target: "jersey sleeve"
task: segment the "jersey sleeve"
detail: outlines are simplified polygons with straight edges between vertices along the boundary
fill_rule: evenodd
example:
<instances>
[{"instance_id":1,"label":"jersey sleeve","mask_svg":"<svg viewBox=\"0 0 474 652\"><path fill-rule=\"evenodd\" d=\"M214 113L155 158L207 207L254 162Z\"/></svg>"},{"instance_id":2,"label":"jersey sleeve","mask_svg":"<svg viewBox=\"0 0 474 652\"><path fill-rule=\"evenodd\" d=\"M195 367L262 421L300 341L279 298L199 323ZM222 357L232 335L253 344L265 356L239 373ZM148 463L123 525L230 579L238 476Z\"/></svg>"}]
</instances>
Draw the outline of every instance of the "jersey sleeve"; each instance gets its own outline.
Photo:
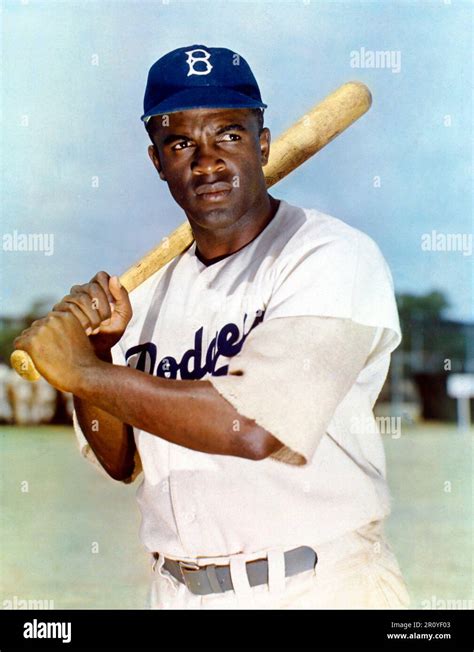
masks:
<instances>
[{"instance_id":1,"label":"jersey sleeve","mask_svg":"<svg viewBox=\"0 0 474 652\"><path fill-rule=\"evenodd\" d=\"M85 436L80 425L75 411L73 411L73 426L77 444L81 455L96 468L100 474L110 479L110 477L99 461L88 441ZM131 476L122 481L126 484L132 483L142 471L142 463L137 449L134 460L134 469ZM125 366L126 362L121 348L118 343L111 350L113 364Z\"/></svg>"},{"instance_id":2,"label":"jersey sleeve","mask_svg":"<svg viewBox=\"0 0 474 652\"><path fill-rule=\"evenodd\" d=\"M358 324L378 328L376 348L372 353L373 358L394 350L401 341L401 333L391 273L383 256L375 242L362 232L353 229L344 237L335 237L312 244L307 242L297 251L285 257L279 267L265 314L265 321L281 317L309 316L332 317L350 320Z\"/></svg>"},{"instance_id":3,"label":"jersey sleeve","mask_svg":"<svg viewBox=\"0 0 474 652\"><path fill-rule=\"evenodd\" d=\"M305 240L278 262L266 308L263 322L249 334L240 353L230 360L228 375L208 379L242 416L253 419L285 445L272 457L293 464L305 464L311 459L336 410L363 370L388 366L389 354L400 343L401 335L391 273L377 245L362 232L347 227L335 234Z\"/></svg>"},{"instance_id":4,"label":"jersey sleeve","mask_svg":"<svg viewBox=\"0 0 474 652\"><path fill-rule=\"evenodd\" d=\"M250 333L241 352L230 360L228 376L210 376L209 380L217 390L241 415L253 420L279 440L283 446L270 456L279 461L296 465L303 465L310 461L337 408L357 378L372 351L377 331L374 327L358 324L348 319L304 316L296 317L275 318L261 324Z\"/></svg>"}]
</instances>

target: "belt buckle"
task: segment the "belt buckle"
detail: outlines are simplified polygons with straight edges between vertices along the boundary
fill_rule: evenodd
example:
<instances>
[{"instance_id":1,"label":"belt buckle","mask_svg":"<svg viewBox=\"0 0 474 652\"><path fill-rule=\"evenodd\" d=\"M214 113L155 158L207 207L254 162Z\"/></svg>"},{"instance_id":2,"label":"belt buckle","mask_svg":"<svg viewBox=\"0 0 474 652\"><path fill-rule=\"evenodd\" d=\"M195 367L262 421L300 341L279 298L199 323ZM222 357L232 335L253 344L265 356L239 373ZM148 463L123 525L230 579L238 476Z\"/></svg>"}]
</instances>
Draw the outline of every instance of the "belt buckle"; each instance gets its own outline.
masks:
<instances>
[{"instance_id":1,"label":"belt buckle","mask_svg":"<svg viewBox=\"0 0 474 652\"><path fill-rule=\"evenodd\" d=\"M206 567L200 567L197 563L191 562L187 562L179 560L178 563L185 586L190 590L191 589L188 583L188 579L189 575L184 571L198 571L203 569Z\"/></svg>"}]
</instances>

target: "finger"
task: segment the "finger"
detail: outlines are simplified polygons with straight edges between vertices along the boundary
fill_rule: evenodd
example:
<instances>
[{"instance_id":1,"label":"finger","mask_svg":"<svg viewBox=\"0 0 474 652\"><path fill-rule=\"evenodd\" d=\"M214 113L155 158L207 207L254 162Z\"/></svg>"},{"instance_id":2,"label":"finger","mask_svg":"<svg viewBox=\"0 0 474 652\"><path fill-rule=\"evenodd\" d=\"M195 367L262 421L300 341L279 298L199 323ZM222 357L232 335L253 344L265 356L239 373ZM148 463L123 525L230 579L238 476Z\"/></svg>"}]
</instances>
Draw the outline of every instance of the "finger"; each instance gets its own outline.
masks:
<instances>
[{"instance_id":1,"label":"finger","mask_svg":"<svg viewBox=\"0 0 474 652\"><path fill-rule=\"evenodd\" d=\"M24 345L24 338L25 340L23 333L22 333L14 339L13 344L14 349L25 350Z\"/></svg>"},{"instance_id":2,"label":"finger","mask_svg":"<svg viewBox=\"0 0 474 652\"><path fill-rule=\"evenodd\" d=\"M77 291L68 295L62 299L62 303L74 303L84 311L92 327L98 327L97 318L100 325L108 325L113 311L102 288L97 284L89 284L89 286L81 286L81 292Z\"/></svg>"},{"instance_id":3,"label":"finger","mask_svg":"<svg viewBox=\"0 0 474 652\"><path fill-rule=\"evenodd\" d=\"M124 316L130 316L132 312L131 304L127 290L122 286L118 277L114 276L110 278L109 286L110 290L114 298L115 302L115 311Z\"/></svg>"},{"instance_id":4,"label":"finger","mask_svg":"<svg viewBox=\"0 0 474 652\"><path fill-rule=\"evenodd\" d=\"M47 316L46 317L36 320L27 328L23 330L20 334L14 341L21 337L25 338L29 338L37 333L40 328L48 322ZM19 348L21 347L16 347Z\"/></svg>"},{"instance_id":5,"label":"finger","mask_svg":"<svg viewBox=\"0 0 474 652\"><path fill-rule=\"evenodd\" d=\"M13 343L14 349L22 350L28 352L30 351L30 345L32 336L35 332L30 329L27 329L20 334L20 335L16 337Z\"/></svg>"},{"instance_id":6,"label":"finger","mask_svg":"<svg viewBox=\"0 0 474 652\"><path fill-rule=\"evenodd\" d=\"M91 282L89 285L88 292L92 299L92 307L96 309L99 313L100 318L102 323L103 322L110 319L112 312L109 300L108 295L104 290L100 283L96 282Z\"/></svg>"},{"instance_id":7,"label":"finger","mask_svg":"<svg viewBox=\"0 0 474 652\"><path fill-rule=\"evenodd\" d=\"M37 320L33 321L29 328L25 329L23 332L23 333L33 328L36 328L41 326L47 322L47 316L44 317Z\"/></svg>"},{"instance_id":8,"label":"finger","mask_svg":"<svg viewBox=\"0 0 474 652\"><path fill-rule=\"evenodd\" d=\"M101 271L94 276L89 283L82 285L75 285L71 287L70 294L74 296L79 295L85 292L90 295L93 302L92 307L98 310L100 315L101 320L106 325L110 324L109 320L114 309L114 299L109 289L109 281L110 277L108 273Z\"/></svg>"},{"instance_id":9,"label":"finger","mask_svg":"<svg viewBox=\"0 0 474 652\"><path fill-rule=\"evenodd\" d=\"M94 306L93 300L89 294L84 292L69 295L64 298L63 302L76 305L84 313L88 320L89 326L93 329L100 327L101 320L99 312Z\"/></svg>"},{"instance_id":10,"label":"finger","mask_svg":"<svg viewBox=\"0 0 474 652\"><path fill-rule=\"evenodd\" d=\"M104 271L100 271L91 279L91 283L98 283L105 293L109 304L114 302L114 297L110 291L109 286L110 275Z\"/></svg>"},{"instance_id":11,"label":"finger","mask_svg":"<svg viewBox=\"0 0 474 652\"><path fill-rule=\"evenodd\" d=\"M59 303L54 306L53 310L59 312L71 312L81 324L87 335L92 334L92 328L90 324L89 319L86 314L77 304L63 300Z\"/></svg>"},{"instance_id":12,"label":"finger","mask_svg":"<svg viewBox=\"0 0 474 652\"><path fill-rule=\"evenodd\" d=\"M68 299L72 297L75 299L79 296L84 295L89 295L92 309L97 310L101 321L103 321L110 318L112 312L109 300L110 292L106 292L101 284L97 281L92 280L89 284L79 285L72 286ZM81 299L81 303L85 300Z\"/></svg>"}]
</instances>

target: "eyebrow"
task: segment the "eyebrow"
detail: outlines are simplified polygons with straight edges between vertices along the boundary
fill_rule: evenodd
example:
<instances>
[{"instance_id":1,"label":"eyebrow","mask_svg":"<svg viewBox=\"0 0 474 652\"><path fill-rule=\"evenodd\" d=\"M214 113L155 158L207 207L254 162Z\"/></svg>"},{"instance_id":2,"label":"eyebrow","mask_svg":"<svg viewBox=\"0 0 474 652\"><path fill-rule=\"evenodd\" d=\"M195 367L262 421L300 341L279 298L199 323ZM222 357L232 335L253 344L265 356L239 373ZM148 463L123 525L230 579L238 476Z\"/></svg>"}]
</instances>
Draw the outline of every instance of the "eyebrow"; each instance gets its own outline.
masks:
<instances>
[{"instance_id":1,"label":"eyebrow","mask_svg":"<svg viewBox=\"0 0 474 652\"><path fill-rule=\"evenodd\" d=\"M216 130L216 135L220 135L226 132L231 131L237 131L246 132L247 130L244 126L238 123L235 123L227 125L221 127ZM171 144L169 143L180 140L193 140L190 136L179 134L170 134L164 138L163 145Z\"/></svg>"},{"instance_id":2,"label":"eyebrow","mask_svg":"<svg viewBox=\"0 0 474 652\"><path fill-rule=\"evenodd\" d=\"M228 131L247 131L247 130L243 125L236 123L232 124L230 124L222 127L217 130L215 134L220 135Z\"/></svg>"},{"instance_id":3,"label":"eyebrow","mask_svg":"<svg viewBox=\"0 0 474 652\"><path fill-rule=\"evenodd\" d=\"M164 140L163 141L163 145L165 145L178 140L189 140L190 138L189 136L178 134L171 134L167 136L166 136Z\"/></svg>"}]
</instances>

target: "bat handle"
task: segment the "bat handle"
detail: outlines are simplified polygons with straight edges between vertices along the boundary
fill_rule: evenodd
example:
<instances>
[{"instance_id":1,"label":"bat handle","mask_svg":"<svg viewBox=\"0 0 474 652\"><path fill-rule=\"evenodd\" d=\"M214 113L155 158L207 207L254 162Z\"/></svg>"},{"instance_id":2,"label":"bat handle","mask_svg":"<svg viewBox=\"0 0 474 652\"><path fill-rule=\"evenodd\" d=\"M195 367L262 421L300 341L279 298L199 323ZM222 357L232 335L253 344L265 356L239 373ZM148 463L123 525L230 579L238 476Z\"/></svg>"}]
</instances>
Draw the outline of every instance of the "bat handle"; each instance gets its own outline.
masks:
<instances>
[{"instance_id":1,"label":"bat handle","mask_svg":"<svg viewBox=\"0 0 474 652\"><path fill-rule=\"evenodd\" d=\"M34 364L33 361L27 352L20 350L15 350L11 355L10 359L11 365L16 372L24 379L30 381L37 381L41 377Z\"/></svg>"}]
</instances>

